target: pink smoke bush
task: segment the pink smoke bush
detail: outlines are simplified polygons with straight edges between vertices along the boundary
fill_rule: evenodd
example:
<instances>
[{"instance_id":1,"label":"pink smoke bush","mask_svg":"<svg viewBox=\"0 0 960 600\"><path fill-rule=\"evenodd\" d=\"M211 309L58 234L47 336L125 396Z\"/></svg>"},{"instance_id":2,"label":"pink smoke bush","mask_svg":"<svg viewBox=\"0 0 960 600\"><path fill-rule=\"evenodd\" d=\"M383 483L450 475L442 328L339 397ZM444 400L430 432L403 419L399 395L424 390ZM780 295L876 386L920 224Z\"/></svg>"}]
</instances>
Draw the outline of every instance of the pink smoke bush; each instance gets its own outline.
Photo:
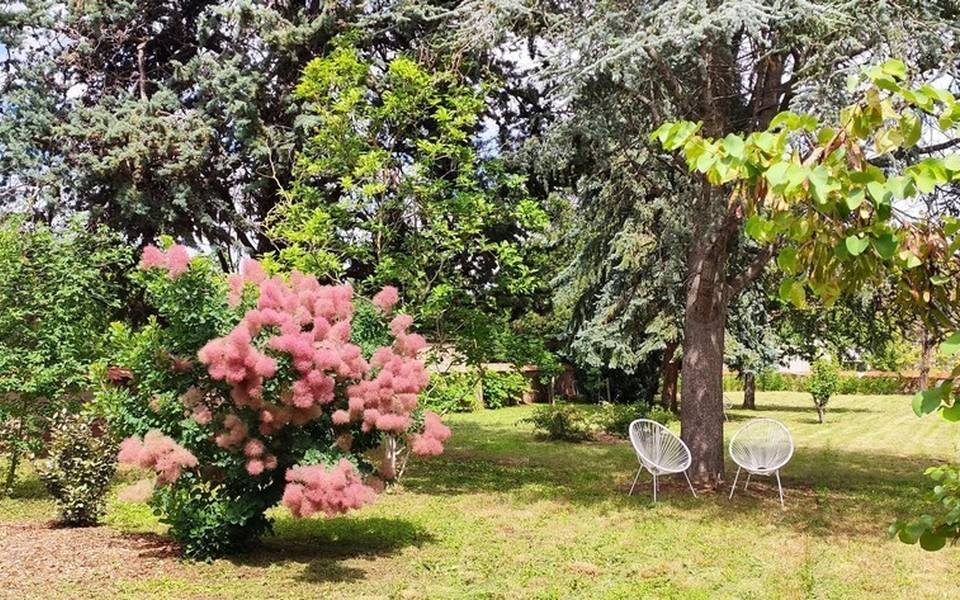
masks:
<instances>
[{"instance_id":1,"label":"pink smoke bush","mask_svg":"<svg viewBox=\"0 0 960 600\"><path fill-rule=\"evenodd\" d=\"M374 489L364 484L360 475L349 461L344 459L331 469L318 465L296 467L287 471L286 478L288 483L284 491L282 502L294 516L308 517L318 512L331 516L344 513L351 509L357 509L374 501L376 494Z\"/></svg>"},{"instance_id":2,"label":"pink smoke bush","mask_svg":"<svg viewBox=\"0 0 960 600\"><path fill-rule=\"evenodd\" d=\"M172 246L165 251L153 245L148 245L143 251L139 267L144 270L156 268L166 270L171 279L176 279L189 269L189 264L191 259L187 250L184 246L178 244Z\"/></svg>"},{"instance_id":3,"label":"pink smoke bush","mask_svg":"<svg viewBox=\"0 0 960 600\"><path fill-rule=\"evenodd\" d=\"M239 274L229 275L227 301L233 307L247 301L241 320L225 335L208 341L196 354L211 380L222 383L229 392L191 387L181 397L185 414L199 426L213 430L210 437L217 447L236 456L250 478L286 476L283 502L294 515L337 514L372 502L383 482L372 475L373 487L365 484L361 473L346 459L331 467L282 464L278 457L289 457L289 435L280 435L286 428L323 425L333 428L330 437L341 452L350 453L353 445L354 434L378 432L390 450L377 470L384 478L395 478L398 449L405 445L413 455L439 455L451 433L434 413L426 413L422 431L413 430L419 395L430 379L423 362L417 358L427 341L412 331L413 318L404 314L393 315L389 325L392 343L375 351L367 361L358 345L352 343L353 291L350 285L322 286L315 277L293 272L287 277L269 275L257 261L244 260ZM120 460L155 469L158 483L174 482L183 468L197 467L197 459L188 451L154 430L142 440L125 440ZM163 251L151 245L143 253L140 268L164 268L174 280L189 269L190 259L182 245ZM383 316L391 315L400 298L396 288L386 287L371 300Z\"/></svg>"},{"instance_id":4,"label":"pink smoke bush","mask_svg":"<svg viewBox=\"0 0 960 600\"><path fill-rule=\"evenodd\" d=\"M151 430L144 437L142 441L134 437L128 438L121 443L118 459L121 464L134 465L142 468L155 470L158 483L172 483L178 479L183 469L196 467L198 462L195 456L188 450L179 445L171 438L156 430Z\"/></svg>"}]
</instances>

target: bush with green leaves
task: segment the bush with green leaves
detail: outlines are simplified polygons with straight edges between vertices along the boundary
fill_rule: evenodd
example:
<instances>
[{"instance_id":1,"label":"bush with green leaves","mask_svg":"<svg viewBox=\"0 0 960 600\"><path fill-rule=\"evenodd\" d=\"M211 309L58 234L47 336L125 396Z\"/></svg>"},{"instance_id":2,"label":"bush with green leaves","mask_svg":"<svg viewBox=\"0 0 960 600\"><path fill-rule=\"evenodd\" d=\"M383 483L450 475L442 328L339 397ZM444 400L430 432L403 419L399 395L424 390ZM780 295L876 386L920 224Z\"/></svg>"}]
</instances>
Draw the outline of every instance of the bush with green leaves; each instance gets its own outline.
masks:
<instances>
[{"instance_id":1,"label":"bush with green leaves","mask_svg":"<svg viewBox=\"0 0 960 600\"><path fill-rule=\"evenodd\" d=\"M101 419L82 414L72 414L64 411L57 414L49 431L49 440L46 457L37 464L38 475L56 503L60 522L70 526L85 526L97 524L105 509L105 499L117 466L116 456L118 445L115 439L110 435Z\"/></svg>"},{"instance_id":2,"label":"bush with green leaves","mask_svg":"<svg viewBox=\"0 0 960 600\"><path fill-rule=\"evenodd\" d=\"M677 420L677 415L668 409L661 406L653 406L647 414L646 418L665 426L672 422Z\"/></svg>"},{"instance_id":3,"label":"bush with green leaves","mask_svg":"<svg viewBox=\"0 0 960 600\"><path fill-rule=\"evenodd\" d=\"M590 420L580 408L570 404L563 404L537 406L529 418L523 420L530 423L538 433L552 440L578 442L590 438L592 427Z\"/></svg>"},{"instance_id":4,"label":"bush with green leaves","mask_svg":"<svg viewBox=\"0 0 960 600\"><path fill-rule=\"evenodd\" d=\"M74 221L61 228L53 229L18 215L0 217L0 450L6 455L7 471L0 485L0 494L12 487L22 457L41 450L45 431L50 425L49 417L63 408L77 409L81 402L80 394L88 385L89 364L104 353L103 335L109 322L122 312L127 296L126 272L133 266L132 250L115 234L106 229L89 227L81 221Z\"/></svg>"},{"instance_id":5,"label":"bush with green leaves","mask_svg":"<svg viewBox=\"0 0 960 600\"><path fill-rule=\"evenodd\" d=\"M424 407L440 414L453 413L472 412L483 408L483 404L480 400L478 392L481 384L480 378L475 373L446 373L433 375L429 386L423 393L421 400Z\"/></svg>"},{"instance_id":6,"label":"bush with green leaves","mask_svg":"<svg viewBox=\"0 0 960 600\"><path fill-rule=\"evenodd\" d=\"M644 403L622 404L607 402L601 402L594 416L594 422L598 429L608 434L620 437L627 437L630 423L637 419L647 418L651 408Z\"/></svg>"},{"instance_id":7,"label":"bush with green leaves","mask_svg":"<svg viewBox=\"0 0 960 600\"><path fill-rule=\"evenodd\" d=\"M835 362L826 357L815 361L812 365L808 385L809 391L813 399L818 415L819 423L824 423L824 413L829 399L838 392L840 380L839 370Z\"/></svg>"},{"instance_id":8,"label":"bush with green leaves","mask_svg":"<svg viewBox=\"0 0 960 600\"><path fill-rule=\"evenodd\" d=\"M485 407L489 409L495 409L518 404L523 401L523 395L530 387L528 379L520 371L485 371L482 376L483 402Z\"/></svg>"}]
</instances>

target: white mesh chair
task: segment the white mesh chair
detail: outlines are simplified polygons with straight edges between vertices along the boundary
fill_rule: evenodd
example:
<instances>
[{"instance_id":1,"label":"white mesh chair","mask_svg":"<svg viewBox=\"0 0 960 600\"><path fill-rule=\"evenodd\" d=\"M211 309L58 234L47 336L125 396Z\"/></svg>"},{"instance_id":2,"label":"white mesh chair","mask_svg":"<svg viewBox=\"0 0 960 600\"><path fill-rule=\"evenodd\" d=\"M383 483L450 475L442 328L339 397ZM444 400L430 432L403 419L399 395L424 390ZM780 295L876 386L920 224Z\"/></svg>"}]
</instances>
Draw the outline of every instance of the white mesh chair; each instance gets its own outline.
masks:
<instances>
[{"instance_id":1,"label":"white mesh chair","mask_svg":"<svg viewBox=\"0 0 960 600\"><path fill-rule=\"evenodd\" d=\"M788 429L780 422L767 418L758 418L750 421L733 435L729 444L729 452L732 460L739 466L728 498L732 498L741 470L748 472L744 488L746 490L752 475L775 476L778 486L781 506L784 507L783 492L778 471L793 457L794 445Z\"/></svg>"},{"instance_id":2,"label":"white mesh chair","mask_svg":"<svg viewBox=\"0 0 960 600\"><path fill-rule=\"evenodd\" d=\"M639 419L632 422L629 427L629 437L641 465L628 494L631 496L644 468L653 475L653 499L656 503L658 490L658 476L666 474L683 473L695 498L695 491L686 472L691 463L691 453L682 440L661 424L647 419Z\"/></svg>"}]
</instances>

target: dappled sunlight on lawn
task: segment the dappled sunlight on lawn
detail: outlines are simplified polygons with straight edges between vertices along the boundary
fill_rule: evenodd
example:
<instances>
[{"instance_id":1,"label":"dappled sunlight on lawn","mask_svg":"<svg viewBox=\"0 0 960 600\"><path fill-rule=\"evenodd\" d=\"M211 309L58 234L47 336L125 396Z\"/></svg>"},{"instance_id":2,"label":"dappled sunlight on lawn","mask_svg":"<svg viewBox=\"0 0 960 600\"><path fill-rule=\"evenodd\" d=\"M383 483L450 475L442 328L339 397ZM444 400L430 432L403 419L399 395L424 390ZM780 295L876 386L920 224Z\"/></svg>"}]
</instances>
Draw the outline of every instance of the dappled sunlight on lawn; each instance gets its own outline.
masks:
<instances>
[{"instance_id":1,"label":"dappled sunlight on lawn","mask_svg":"<svg viewBox=\"0 0 960 600\"><path fill-rule=\"evenodd\" d=\"M170 563L171 568L138 577L71 583L73 597L102 596L103 585L128 597L390 597L419 598L486 597L862 597L945 598L942 585L960 569L960 550L950 547L936 556L886 538L886 526L897 517L914 514L925 506L923 470L929 463L951 458L956 428L934 418L916 419L906 396L838 397L829 404L826 423L818 426L810 397L797 393L760 393L757 412L732 409L724 431L728 437L753 415L781 419L795 436L796 455L782 472L787 508L781 511L773 481L754 477L748 490L727 500L728 487L693 499L681 477L664 477L659 504L651 503L648 475L643 475L634 496L627 496L637 463L626 441L552 442L537 438L524 420L533 408L517 407L448 417L454 434L443 457L413 462L403 482L362 511L331 519L295 520L283 509L274 509L275 533L241 555L208 563ZM128 536L164 530L144 505L124 505L111 500L107 524ZM48 507L21 510L17 519L51 517Z\"/></svg>"}]
</instances>

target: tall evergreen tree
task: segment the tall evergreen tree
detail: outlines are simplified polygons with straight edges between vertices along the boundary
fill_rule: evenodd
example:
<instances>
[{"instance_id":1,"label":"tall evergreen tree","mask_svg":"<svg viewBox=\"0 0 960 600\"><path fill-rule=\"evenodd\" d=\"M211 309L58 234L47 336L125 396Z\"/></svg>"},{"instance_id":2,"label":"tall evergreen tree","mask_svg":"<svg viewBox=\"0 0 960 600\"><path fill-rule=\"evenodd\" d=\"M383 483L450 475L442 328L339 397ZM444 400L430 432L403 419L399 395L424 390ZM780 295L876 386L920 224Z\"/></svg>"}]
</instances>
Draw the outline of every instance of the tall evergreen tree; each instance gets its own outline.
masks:
<instances>
[{"instance_id":1,"label":"tall evergreen tree","mask_svg":"<svg viewBox=\"0 0 960 600\"><path fill-rule=\"evenodd\" d=\"M672 2L492 2L477 0L474 5L495 5L500 23L547 23L538 33L545 56L542 62L543 89L552 91L559 118L552 131L540 139L537 155L552 161L553 170L567 177L582 205L597 204L590 211L609 225L593 224L602 243L583 243L584 250L597 253L593 261L579 261L592 270L581 275L595 281L612 272L602 262L618 262L612 241L630 203L649 203L653 197L671 207L687 224L690 236L655 256L667 269L679 256L683 263L683 343L681 433L693 453L692 477L699 483L714 484L723 476L723 424L721 382L726 324L731 302L763 272L776 247L745 244L741 211L723 193L647 142L649 134L662 122L678 118L702 122L705 134L722 139L727 133L763 130L780 110L796 107L827 111L843 103L846 78L867 63L895 55L904 59L913 72L932 79L951 71L958 41L955 28L959 13L955 2L910 0L868 3L845 0L680 0ZM660 235L658 220L643 222L650 235ZM654 295L671 299L670 289Z\"/></svg>"}]
</instances>

